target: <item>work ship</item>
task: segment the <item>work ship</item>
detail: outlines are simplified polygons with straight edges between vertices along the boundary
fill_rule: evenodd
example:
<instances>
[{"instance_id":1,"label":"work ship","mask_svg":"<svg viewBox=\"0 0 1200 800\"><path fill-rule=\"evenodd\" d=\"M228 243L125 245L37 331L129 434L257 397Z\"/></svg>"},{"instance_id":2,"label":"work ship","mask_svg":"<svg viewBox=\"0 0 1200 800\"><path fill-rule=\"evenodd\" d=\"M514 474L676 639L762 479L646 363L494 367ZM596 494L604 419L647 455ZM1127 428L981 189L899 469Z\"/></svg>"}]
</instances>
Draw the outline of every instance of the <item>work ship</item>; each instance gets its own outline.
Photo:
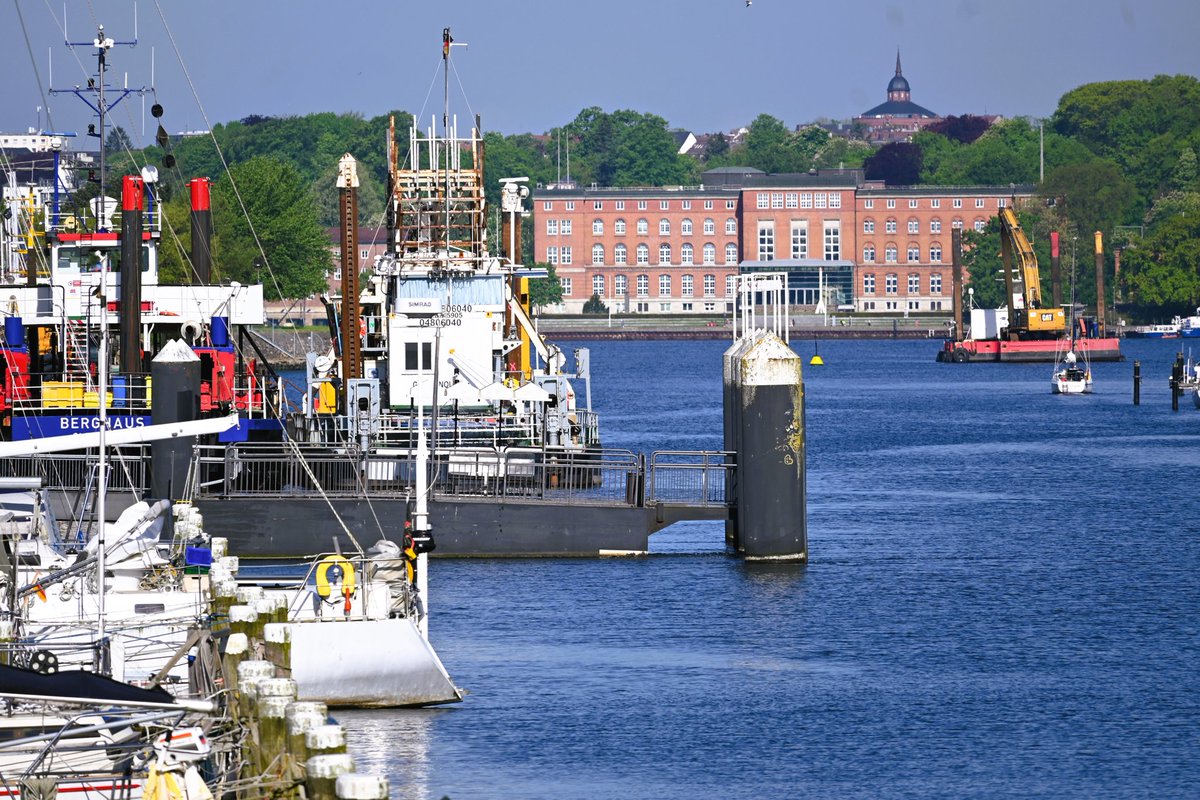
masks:
<instances>
[{"instance_id":1,"label":"work ship","mask_svg":"<svg viewBox=\"0 0 1200 800\"><path fill-rule=\"evenodd\" d=\"M204 515L206 529L244 558L283 559L401 539L420 484L426 491L436 556L587 556L646 552L650 534L680 519L728 519L732 465L726 453L641 454L604 448L591 398L589 351L580 347L569 356L539 334L532 317L529 282L546 274L519 264L525 178L502 182L500 248L489 246L483 173L484 145L478 121L463 135L449 113L442 128L388 131L387 252L369 266L357 262L357 169L349 154L339 163L342 292L324 299L330 330L329 348L306 357L304 385L290 390L268 359L268 347L254 329L266 321L262 286L214 281L210 255L211 218L208 179L191 180L191 284L160 283L157 254L164 231L154 169L124 177L121 201L107 197L81 209L67 200L73 184L62 137L32 134L20 143L54 161L48 177L22 185L10 174L4 199L20 212L5 222L3 275L6 312L0 369L0 421L5 439L27 440L95 429L103 402L107 428L124 428L237 414L240 424L222 433L164 445L124 444L106 478L109 515L146 496L194 503ZM2 468L8 476L39 477L58 499L60 518L93 525L94 451L5 459ZM186 344L195 364L161 363L178 341ZM427 480L417 481L418 453L429 466ZM97 370L100 353L110 353L109 370Z\"/></svg>"}]
</instances>

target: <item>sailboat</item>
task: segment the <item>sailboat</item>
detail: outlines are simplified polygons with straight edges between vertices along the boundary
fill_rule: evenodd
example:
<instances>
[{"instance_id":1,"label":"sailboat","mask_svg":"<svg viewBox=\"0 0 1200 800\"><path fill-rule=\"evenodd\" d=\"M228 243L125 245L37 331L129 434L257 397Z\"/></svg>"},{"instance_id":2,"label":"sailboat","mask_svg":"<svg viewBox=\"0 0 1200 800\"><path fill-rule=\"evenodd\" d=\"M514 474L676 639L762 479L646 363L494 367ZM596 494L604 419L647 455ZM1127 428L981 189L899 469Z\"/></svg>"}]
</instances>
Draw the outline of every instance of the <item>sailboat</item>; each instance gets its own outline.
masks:
<instances>
[{"instance_id":1,"label":"sailboat","mask_svg":"<svg viewBox=\"0 0 1200 800\"><path fill-rule=\"evenodd\" d=\"M1086 347L1082 348L1083 362L1081 366L1079 356L1076 352L1076 342L1081 320L1076 319L1075 286L1076 271L1075 250L1073 245L1072 251L1070 335L1069 347L1061 360L1056 357L1055 369L1052 377L1051 386L1052 392L1058 394L1083 394L1092 392L1093 381Z\"/></svg>"},{"instance_id":2,"label":"sailboat","mask_svg":"<svg viewBox=\"0 0 1200 800\"><path fill-rule=\"evenodd\" d=\"M1057 365L1051 381L1052 391L1058 394L1076 394L1091 393L1093 385L1092 375L1085 350L1083 354L1084 358L1082 365L1074 349L1074 338L1072 338L1071 346L1061 361Z\"/></svg>"}]
</instances>

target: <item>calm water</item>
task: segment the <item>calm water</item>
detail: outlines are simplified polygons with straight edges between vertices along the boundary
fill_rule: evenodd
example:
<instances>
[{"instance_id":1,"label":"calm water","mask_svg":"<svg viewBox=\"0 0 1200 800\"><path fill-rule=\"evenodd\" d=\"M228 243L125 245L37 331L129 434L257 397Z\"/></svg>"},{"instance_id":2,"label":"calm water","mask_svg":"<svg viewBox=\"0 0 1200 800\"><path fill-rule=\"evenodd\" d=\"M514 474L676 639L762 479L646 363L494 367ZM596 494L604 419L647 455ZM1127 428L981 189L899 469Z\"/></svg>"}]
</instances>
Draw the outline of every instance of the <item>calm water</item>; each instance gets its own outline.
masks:
<instances>
[{"instance_id":1,"label":"calm water","mask_svg":"<svg viewBox=\"0 0 1200 800\"><path fill-rule=\"evenodd\" d=\"M822 342L823 368L806 366L811 563L805 567L748 565L724 554L722 526L706 522L674 527L652 538L652 556L633 560L438 561L431 572L434 644L455 680L472 693L459 707L409 712L341 712L360 770L388 773L394 798L526 798L1053 797L1195 797L1200 790L1200 558L1195 487L1200 417L1189 401L1173 415L1166 382L1176 342L1128 342L1126 363L1094 365L1095 395L1055 397L1049 391L1050 365L946 365L934 363L934 342ZM720 448L721 342L592 342L593 402L603 413L607 446L644 450ZM1143 362L1142 406L1130 404L1133 358ZM807 362L814 344L792 343Z\"/></svg>"}]
</instances>

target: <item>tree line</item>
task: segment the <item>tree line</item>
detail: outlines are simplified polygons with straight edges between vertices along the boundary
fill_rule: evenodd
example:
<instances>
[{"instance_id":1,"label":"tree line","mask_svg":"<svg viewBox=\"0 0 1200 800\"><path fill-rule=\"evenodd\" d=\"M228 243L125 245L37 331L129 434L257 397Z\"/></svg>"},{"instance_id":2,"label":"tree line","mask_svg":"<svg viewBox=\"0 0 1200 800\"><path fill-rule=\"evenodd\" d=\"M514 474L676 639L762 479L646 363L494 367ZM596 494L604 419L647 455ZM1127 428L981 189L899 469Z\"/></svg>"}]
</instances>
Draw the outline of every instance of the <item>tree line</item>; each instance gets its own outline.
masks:
<instances>
[{"instance_id":1,"label":"tree line","mask_svg":"<svg viewBox=\"0 0 1200 800\"><path fill-rule=\"evenodd\" d=\"M1119 279L1106 281L1112 296L1133 316L1153 317L1182 312L1200 303L1200 81L1190 76L1159 76L1153 79L1085 84L1064 95L1049 120L1013 119L993 123L972 115L952 116L914 136L912 142L875 147L815 123L791 129L774 116L760 115L735 137L721 131L699 136L703 144L684 156L665 118L649 113L586 107L570 122L539 135L485 133L485 183L490 205L498 206L499 177L527 175L533 184L548 184L568 176L580 185L617 186L696 185L709 168L737 165L778 173L837 167L862 168L866 176L896 185L1035 185L1038 201L1022 211L1023 222L1037 249L1045 251L1049 230L1059 230L1067 241L1089 242L1095 230L1104 233L1110 276L1117 247L1122 255ZM264 280L269 295L291 297L317 290L330 263L324 228L337 225L337 161L348 151L359 161L361 225L382 225L387 178L384 143L390 117L395 116L402 161L412 115L397 111L368 119L359 115L324 113L282 118L254 117L215 126L210 137L191 137L114 155L114 174L119 176L122 157L135 164L174 161L158 188L171 223L163 258L165 274L186 280L188 235L184 176L218 175L214 189L214 267L224 279ZM977 302L1000 304L998 230L966 231L964 239ZM1080 269L1075 293L1084 302L1094 301L1093 270ZM527 218L525 263L532 263L532 227Z\"/></svg>"}]
</instances>

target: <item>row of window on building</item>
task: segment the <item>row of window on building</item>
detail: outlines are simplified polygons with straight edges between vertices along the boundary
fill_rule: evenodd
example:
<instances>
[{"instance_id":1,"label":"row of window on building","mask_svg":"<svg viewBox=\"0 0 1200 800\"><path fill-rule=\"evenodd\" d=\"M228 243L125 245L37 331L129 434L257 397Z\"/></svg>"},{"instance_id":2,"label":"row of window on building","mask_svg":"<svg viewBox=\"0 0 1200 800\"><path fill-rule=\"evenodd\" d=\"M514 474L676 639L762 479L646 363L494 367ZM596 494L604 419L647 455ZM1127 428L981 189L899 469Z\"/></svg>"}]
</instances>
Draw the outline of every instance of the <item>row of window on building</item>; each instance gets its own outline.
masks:
<instances>
[{"instance_id":1,"label":"row of window on building","mask_svg":"<svg viewBox=\"0 0 1200 800\"><path fill-rule=\"evenodd\" d=\"M551 264L571 265L573 260L572 246L547 246L546 251L546 261ZM629 264L629 249L624 243L618 243L612 250L612 265L623 266ZM701 264L714 266L717 262L717 246L712 243L705 243L701 248ZM695 248L691 243L685 243L679 249L679 264L683 266L694 265L695 261ZM635 264L642 265L650 263L651 248L645 244L638 244L634 251ZM597 244L592 246L591 261L592 265L602 265L608 263L606 249L603 245ZM738 249L736 243L727 243L724 248L724 264L735 266L738 262ZM658 264L671 265L674 251L670 244L660 244L658 248Z\"/></svg>"},{"instance_id":2,"label":"row of window on building","mask_svg":"<svg viewBox=\"0 0 1200 800\"><path fill-rule=\"evenodd\" d=\"M886 273L884 277L884 295L897 295L899 290L899 275L895 273ZM863 294L869 296L876 295L876 274L869 272L862 275ZM921 295L921 276L917 273L910 273L907 277L907 294L912 295ZM943 283L941 273L930 273L929 278L929 295L941 295Z\"/></svg>"},{"instance_id":3,"label":"row of window on building","mask_svg":"<svg viewBox=\"0 0 1200 800\"><path fill-rule=\"evenodd\" d=\"M658 293L660 297L672 297L675 278L679 279L680 297L691 298L695 296L696 277L690 273L678 276L665 273L658 275ZM635 297L648 297L650 292L651 276L646 273L634 276ZM609 296L607 278L602 274L591 275L591 292L603 298ZM624 297L628 294L629 276L615 274L612 278L613 297ZM900 276L896 273L888 273L883 276L883 294L888 295L898 295ZM872 271L862 274L862 288L864 296L875 296L877 291L877 276ZM706 274L701 277L703 297L716 297L717 275ZM943 291L943 276L936 272L929 275L928 295L939 296ZM922 294L920 273L911 273L907 276L907 293L914 296ZM726 275L724 289L726 298L736 293L736 275ZM559 277L565 297L573 294L573 277Z\"/></svg>"},{"instance_id":4,"label":"row of window on building","mask_svg":"<svg viewBox=\"0 0 1200 800\"><path fill-rule=\"evenodd\" d=\"M672 297L675 277L679 278L680 298L691 298L696 296L696 276L689 274L674 276L662 273L658 278L658 297ZM615 274L612 278L612 296L619 298L629 296L629 276ZM635 296L641 298L650 296L651 275L639 274L634 277ZM703 274L700 286L704 298L715 298L717 289L717 276L713 274ZM608 297L606 276L600 274L592 275L591 284L592 294L602 297ZM736 275L727 275L725 282L725 297L734 296L736 289ZM571 296L573 288L573 279L569 277L559 277L564 296Z\"/></svg>"},{"instance_id":5,"label":"row of window on building","mask_svg":"<svg viewBox=\"0 0 1200 800\"><path fill-rule=\"evenodd\" d=\"M572 236L572 219L546 219L546 234L552 236ZM702 225L703 235L716 235L716 222L711 218L704 218ZM649 235L649 221L643 217L636 221L636 234L643 236ZM627 234L627 222L623 219L616 219L613 224L614 235L622 236ZM694 227L692 219L683 219L680 224L680 234L686 236L693 235ZM724 224L725 235L737 235L737 223L735 218L729 217ZM671 234L671 221L664 218L659 221L658 228L659 235L666 236ZM594 219L592 225L592 235L604 235L605 223L600 219Z\"/></svg>"},{"instance_id":6,"label":"row of window on building","mask_svg":"<svg viewBox=\"0 0 1200 800\"><path fill-rule=\"evenodd\" d=\"M737 200L730 198L723 201L725 210L735 210L737 206ZM692 199L679 201L679 208L685 211L693 209ZM613 207L618 211L626 210L626 200L622 199L613 201ZM659 210L666 211L671 210L671 200L659 200L658 205ZM636 210L649 210L649 201L639 199L636 203ZM705 199L702 206L706 210L712 210L716 207L714 199ZM593 210L601 211L605 209L605 202L601 200L593 200ZM573 200L567 200L563 202L566 211L574 211L577 203ZM554 201L546 200L543 204L543 211L554 211Z\"/></svg>"},{"instance_id":7,"label":"row of window on building","mask_svg":"<svg viewBox=\"0 0 1200 800\"><path fill-rule=\"evenodd\" d=\"M842 208L842 192L757 192L756 197L756 209L798 208L803 209ZM917 198L907 199L907 208L920 209L922 199L926 201L929 208L936 209L941 208L942 198ZM611 201L616 211L627 210L627 200L622 199ZM678 201L680 210L687 211L693 209L693 200L686 199ZM658 210L667 211L672 209L671 200L662 199L658 201ZM733 210L737 207L736 199L728 198L724 200L724 209ZM978 197L974 199L974 208L984 209L988 198ZM963 198L950 198L951 207L957 209L964 207ZM593 210L600 211L605 209L605 200L592 200ZM637 210L648 210L651 201L639 200L635 202ZM706 210L713 210L716 206L714 199L705 199L702 206ZM887 198L884 203L887 209L897 208L897 198ZM565 200L564 205L565 211L575 211L577 201ZM865 198L862 205L866 209L874 209L875 198ZM548 200L543 202L543 211L554 211L554 201ZM1003 208L1006 203L1006 198L995 198L996 208Z\"/></svg>"},{"instance_id":8,"label":"row of window on building","mask_svg":"<svg viewBox=\"0 0 1200 800\"><path fill-rule=\"evenodd\" d=\"M898 232L898 220L894 218L887 218L884 223L884 233L894 234ZM929 221L929 234L942 234L942 221L936 217ZM872 234L876 232L876 223L874 219L868 218L863 220L863 234ZM914 218L910 218L907 222L907 233L912 234L920 234L920 222ZM973 226L976 231L983 231L986 226L986 219L979 217L974 220ZM951 228L961 230L965 224L961 217L955 217L951 222Z\"/></svg>"}]
</instances>

